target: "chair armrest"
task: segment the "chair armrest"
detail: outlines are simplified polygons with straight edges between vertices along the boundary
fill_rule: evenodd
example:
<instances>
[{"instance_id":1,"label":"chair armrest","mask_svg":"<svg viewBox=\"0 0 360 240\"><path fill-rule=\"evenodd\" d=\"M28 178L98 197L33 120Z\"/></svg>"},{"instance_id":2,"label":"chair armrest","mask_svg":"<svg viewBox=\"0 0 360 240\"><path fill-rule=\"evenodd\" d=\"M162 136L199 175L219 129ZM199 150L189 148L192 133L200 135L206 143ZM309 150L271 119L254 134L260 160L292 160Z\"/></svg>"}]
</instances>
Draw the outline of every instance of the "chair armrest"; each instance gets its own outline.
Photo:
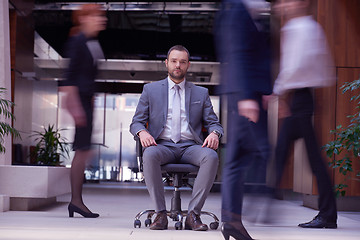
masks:
<instances>
[{"instance_id":1,"label":"chair armrest","mask_svg":"<svg viewBox=\"0 0 360 240\"><path fill-rule=\"evenodd\" d=\"M134 139L136 142L136 155L138 166L139 171L142 172L143 172L143 151L142 146L140 140L140 138L139 137L135 135L134 138Z\"/></svg>"}]
</instances>

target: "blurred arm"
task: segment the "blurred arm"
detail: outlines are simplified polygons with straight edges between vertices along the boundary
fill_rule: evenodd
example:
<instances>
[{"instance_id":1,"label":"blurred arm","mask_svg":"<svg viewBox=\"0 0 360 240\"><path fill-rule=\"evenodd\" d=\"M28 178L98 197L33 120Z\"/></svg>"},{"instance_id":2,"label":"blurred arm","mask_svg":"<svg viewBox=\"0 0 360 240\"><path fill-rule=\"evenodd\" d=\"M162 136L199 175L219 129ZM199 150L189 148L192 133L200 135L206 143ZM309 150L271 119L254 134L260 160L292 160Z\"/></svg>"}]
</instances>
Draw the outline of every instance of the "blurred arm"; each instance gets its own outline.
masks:
<instances>
[{"instance_id":1,"label":"blurred arm","mask_svg":"<svg viewBox=\"0 0 360 240\"><path fill-rule=\"evenodd\" d=\"M87 122L86 121L86 117L85 112L82 106L79 95L78 88L74 86L63 86L59 87L59 91L61 91L65 93L64 105L69 112L70 114L73 118L76 126L86 126Z\"/></svg>"}]
</instances>

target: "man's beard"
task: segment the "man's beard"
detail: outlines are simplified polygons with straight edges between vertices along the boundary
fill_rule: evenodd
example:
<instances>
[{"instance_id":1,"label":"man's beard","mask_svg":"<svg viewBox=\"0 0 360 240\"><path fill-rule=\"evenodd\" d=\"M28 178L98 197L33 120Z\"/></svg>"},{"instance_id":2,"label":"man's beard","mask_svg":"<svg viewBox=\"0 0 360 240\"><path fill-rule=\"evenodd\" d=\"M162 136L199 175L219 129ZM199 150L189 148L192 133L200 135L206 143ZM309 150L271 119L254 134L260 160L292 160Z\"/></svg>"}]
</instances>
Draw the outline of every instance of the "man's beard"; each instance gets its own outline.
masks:
<instances>
[{"instance_id":1,"label":"man's beard","mask_svg":"<svg viewBox=\"0 0 360 240\"><path fill-rule=\"evenodd\" d=\"M185 76L185 72L184 74L182 71L180 75L175 75L171 72L169 71L168 73L172 79L178 80L182 80Z\"/></svg>"}]
</instances>

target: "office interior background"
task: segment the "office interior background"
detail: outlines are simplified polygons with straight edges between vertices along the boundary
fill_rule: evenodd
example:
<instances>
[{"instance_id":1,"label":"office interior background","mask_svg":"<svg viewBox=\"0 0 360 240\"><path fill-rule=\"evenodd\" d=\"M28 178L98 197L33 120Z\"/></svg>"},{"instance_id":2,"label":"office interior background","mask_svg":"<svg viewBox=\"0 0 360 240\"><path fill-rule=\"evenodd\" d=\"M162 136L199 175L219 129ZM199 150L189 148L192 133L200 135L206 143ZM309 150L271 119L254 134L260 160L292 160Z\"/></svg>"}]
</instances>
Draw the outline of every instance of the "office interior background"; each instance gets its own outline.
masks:
<instances>
[{"instance_id":1,"label":"office interior background","mask_svg":"<svg viewBox=\"0 0 360 240\"><path fill-rule=\"evenodd\" d=\"M62 105L62 95L58 91L58 81L63 80L63 73L68 61L64 56L64 47L71 25L71 11L83 3L96 2L104 5L108 20L107 29L100 34L99 39L106 59L100 62L95 103L95 116L93 142L96 154L87 167L84 176L87 182L141 182L143 176L138 173L135 151L135 142L129 131L129 126L144 84L165 78L167 74L164 62L168 50L172 45L181 44L187 47L191 54L191 65L186 79L195 83L208 88L215 111L226 129L226 100L215 94L220 81L219 64L216 59L215 44L213 37L216 14L220 7L220 1L193 1L189 2L165 1L130 2L124 1L57 1L35 0L11 0L1 2L1 14L0 84L8 90L7 97L15 103L13 110L16 120L11 124L21 132L21 139L5 138L7 152L0 157L0 210L5 211L11 209L31 209L41 202L47 203L54 200L57 195L69 192L67 177L72 155L68 159L62 158L64 168L54 167L36 166L30 157L30 149L34 144L33 133L51 125L63 130L62 135L72 142L74 128L72 120ZM338 89L343 83L358 79L360 72L360 41L359 18L360 3L356 0L316 0L314 6L314 16L324 28L334 55L337 75L337 85L328 89L322 89L315 92L316 98L323 103L316 112L314 121L322 146L333 137L329 132L338 125L346 123L346 118L353 110L348 96L343 96ZM315 206L314 199L317 194L316 184L303 152L304 145L298 141L293 148L291 159L287 165L282 187L288 191L304 194L304 205ZM283 20L274 19L269 13L262 17L268 25L268 31L274 32L274 76L277 72L278 32ZM360 184L354 176L348 183L347 198L344 198L343 207L356 208L360 194ZM270 143L275 144L278 122L276 116L276 103L270 110L269 117ZM247 186L258 185L264 186L270 182L265 178L260 182L254 182L249 173ZM330 168L335 184L342 182L342 176ZM219 151L220 161L226 149L226 137L224 137ZM221 166L215 183L221 185ZM271 161L268 166L263 168L264 175L271 170ZM354 169L359 169L360 163L355 161Z\"/></svg>"}]
</instances>

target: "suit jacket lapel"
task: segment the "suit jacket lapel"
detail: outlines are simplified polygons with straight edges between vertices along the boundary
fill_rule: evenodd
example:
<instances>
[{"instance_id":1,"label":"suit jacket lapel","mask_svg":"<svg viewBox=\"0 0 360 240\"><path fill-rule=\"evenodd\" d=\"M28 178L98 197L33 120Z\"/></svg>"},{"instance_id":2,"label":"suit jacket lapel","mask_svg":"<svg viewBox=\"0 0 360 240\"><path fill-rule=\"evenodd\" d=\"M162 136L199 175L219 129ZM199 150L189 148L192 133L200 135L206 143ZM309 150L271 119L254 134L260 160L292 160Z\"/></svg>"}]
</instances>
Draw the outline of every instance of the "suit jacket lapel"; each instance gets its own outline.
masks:
<instances>
[{"instance_id":1,"label":"suit jacket lapel","mask_svg":"<svg viewBox=\"0 0 360 240\"><path fill-rule=\"evenodd\" d=\"M194 85L192 84L194 83L186 82L185 87L185 106L186 116L189 124L189 128L196 142L200 143L198 144L202 143L202 141L199 136L198 136L194 130L191 125L190 113L191 99L191 92Z\"/></svg>"},{"instance_id":2,"label":"suit jacket lapel","mask_svg":"<svg viewBox=\"0 0 360 240\"><path fill-rule=\"evenodd\" d=\"M190 103L191 89L192 85L186 81L185 88L185 106L186 116L189 122L190 122L189 114L190 110Z\"/></svg>"},{"instance_id":3,"label":"suit jacket lapel","mask_svg":"<svg viewBox=\"0 0 360 240\"><path fill-rule=\"evenodd\" d=\"M161 92L160 95L161 93L161 99L163 99L166 103L165 105L164 103L163 114L163 120L165 125L167 118L169 99L168 101L168 80L167 78L163 80Z\"/></svg>"}]
</instances>

